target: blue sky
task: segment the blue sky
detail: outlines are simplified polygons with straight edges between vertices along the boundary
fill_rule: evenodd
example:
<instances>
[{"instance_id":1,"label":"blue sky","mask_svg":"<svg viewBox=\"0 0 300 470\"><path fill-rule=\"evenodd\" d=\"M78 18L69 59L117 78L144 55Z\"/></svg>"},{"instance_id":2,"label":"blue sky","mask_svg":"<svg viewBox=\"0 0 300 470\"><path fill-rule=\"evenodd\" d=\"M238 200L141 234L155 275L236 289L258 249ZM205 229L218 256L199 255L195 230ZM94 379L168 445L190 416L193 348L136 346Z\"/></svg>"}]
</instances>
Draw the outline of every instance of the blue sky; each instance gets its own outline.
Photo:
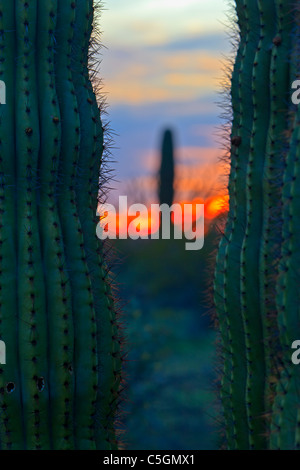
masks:
<instances>
[{"instance_id":1,"label":"blue sky","mask_svg":"<svg viewBox=\"0 0 300 470\"><path fill-rule=\"evenodd\" d=\"M164 128L170 127L176 132L177 156L178 160L196 164L214 163L219 153L216 149L217 144L213 133L219 121L220 111L215 103L219 98L217 93L222 75L222 56L230 51L229 41L224 31L225 14L228 10L227 0L105 0L101 23L103 44L101 73L107 98L110 126L116 134L114 140L117 148L113 150L114 164L117 179L123 182L129 179L153 173L157 164L161 135Z\"/></svg>"}]
</instances>

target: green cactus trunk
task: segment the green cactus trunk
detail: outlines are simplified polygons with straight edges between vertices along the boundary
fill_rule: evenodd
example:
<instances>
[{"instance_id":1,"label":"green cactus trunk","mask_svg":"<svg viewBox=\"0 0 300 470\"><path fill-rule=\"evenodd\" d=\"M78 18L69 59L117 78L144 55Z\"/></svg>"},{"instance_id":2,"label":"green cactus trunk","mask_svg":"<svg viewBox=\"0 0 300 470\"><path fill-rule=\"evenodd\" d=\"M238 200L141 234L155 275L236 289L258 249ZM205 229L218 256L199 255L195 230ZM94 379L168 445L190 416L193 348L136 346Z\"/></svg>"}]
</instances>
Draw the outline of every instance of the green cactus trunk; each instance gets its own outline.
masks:
<instances>
[{"instance_id":1,"label":"green cactus trunk","mask_svg":"<svg viewBox=\"0 0 300 470\"><path fill-rule=\"evenodd\" d=\"M229 182L230 207L225 233L220 243L216 262L215 283L215 302L221 335L223 355L223 369L221 383L221 396L224 412L223 420L226 432L226 446L231 449L297 448L300 444L296 425L300 422L296 405L299 400L299 374L291 362L291 343L300 337L297 279L298 266L297 229L300 225L296 215L299 210L297 172L299 141L295 110L291 105L291 86L297 75L295 47L299 42L299 33L295 31L296 17L292 3L278 0L236 0L236 8L240 39L232 76L231 95L233 114L231 140L231 168Z\"/></svg>"},{"instance_id":2,"label":"green cactus trunk","mask_svg":"<svg viewBox=\"0 0 300 470\"><path fill-rule=\"evenodd\" d=\"M283 212L284 216L282 254L277 282L278 323L282 350L282 363L280 380L277 385L277 392L272 411L271 445L272 449L282 449L289 450L300 449L300 437L299 433L300 421L299 409L300 379L299 367L291 362L291 346L294 341L300 338L300 322L299 269L300 253L299 249L300 197L300 182L299 163L300 151L299 140L300 134L299 129L300 115L298 110L294 123L290 147L287 157L287 163L284 177L283 196Z\"/></svg>"},{"instance_id":3,"label":"green cactus trunk","mask_svg":"<svg viewBox=\"0 0 300 470\"><path fill-rule=\"evenodd\" d=\"M115 426L121 371L120 336L104 258L102 243L96 237L96 211L98 202L99 174L104 145L100 113L89 76L88 63L89 48L94 19L93 0L54 0L8 1L0 0L0 78L7 86L7 104L0 107L0 336L7 345L7 363L0 368L0 449L117 449Z\"/></svg>"},{"instance_id":4,"label":"green cactus trunk","mask_svg":"<svg viewBox=\"0 0 300 470\"><path fill-rule=\"evenodd\" d=\"M242 0L237 2L238 24L240 31L240 42L232 77L231 97L234 114L231 137L232 146L231 150L232 162L229 183L229 191L231 195L228 221L224 236L221 241L218 255L215 282L215 297L221 331L222 340L227 347L223 348L224 368L221 391L223 403L227 402L224 407L226 426L226 432L229 448L234 448L249 449L249 440L247 424L247 410L244 398L246 392L245 345L244 325L241 313L240 278L240 257L246 219L246 202L244 189L246 185L246 171L250 146L250 135L247 131L251 125L253 118L253 109L251 87L254 57L259 39L259 30L257 22L257 7L252 10Z\"/></svg>"},{"instance_id":5,"label":"green cactus trunk","mask_svg":"<svg viewBox=\"0 0 300 470\"><path fill-rule=\"evenodd\" d=\"M266 411L270 411L275 392L276 372L280 366L281 358L273 352L279 350L279 341L277 325L276 282L282 242L282 230L283 220L281 199L283 180L283 172L285 156L283 149L287 148L289 144L286 135L289 125L288 115L289 105L289 92L292 80L290 66L291 39L293 24L290 15L291 7L290 3L275 0L276 31L273 43L271 60L269 85L270 93L270 117L263 176L263 194L262 198L263 210L263 228L260 260L261 278L260 276L261 310L263 320L266 354L267 383L266 394Z\"/></svg>"}]
</instances>

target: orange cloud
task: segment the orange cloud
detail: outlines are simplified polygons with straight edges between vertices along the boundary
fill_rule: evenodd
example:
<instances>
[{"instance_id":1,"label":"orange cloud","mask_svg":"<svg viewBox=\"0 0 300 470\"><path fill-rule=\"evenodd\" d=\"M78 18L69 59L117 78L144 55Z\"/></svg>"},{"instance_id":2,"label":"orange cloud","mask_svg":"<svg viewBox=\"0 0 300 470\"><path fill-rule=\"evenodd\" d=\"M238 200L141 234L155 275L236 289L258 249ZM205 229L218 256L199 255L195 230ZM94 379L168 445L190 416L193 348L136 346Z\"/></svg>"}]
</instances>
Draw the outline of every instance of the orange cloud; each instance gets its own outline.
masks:
<instances>
[{"instance_id":1,"label":"orange cloud","mask_svg":"<svg viewBox=\"0 0 300 470\"><path fill-rule=\"evenodd\" d=\"M198 71L211 73L212 72L220 72L220 55L213 56L205 51L185 51L183 52L176 52L169 56L164 57L164 66L171 70L198 70Z\"/></svg>"},{"instance_id":2,"label":"orange cloud","mask_svg":"<svg viewBox=\"0 0 300 470\"><path fill-rule=\"evenodd\" d=\"M173 52L162 50L146 49L142 55L137 53L136 61L133 55L129 61L120 57L112 61L110 67L111 72L105 81L104 88L109 94L109 101L118 103L136 105L159 102L190 101L210 92L214 92L218 88L222 75L221 68L222 64L221 57L210 55L205 51Z\"/></svg>"},{"instance_id":3,"label":"orange cloud","mask_svg":"<svg viewBox=\"0 0 300 470\"><path fill-rule=\"evenodd\" d=\"M161 86L154 86L148 83L144 83L135 79L134 80L124 77L128 84L125 88L123 80L121 85L120 81L111 82L107 88L109 93L109 99L110 103L138 105L157 102L172 102L174 99L174 95L168 90Z\"/></svg>"},{"instance_id":4,"label":"orange cloud","mask_svg":"<svg viewBox=\"0 0 300 470\"><path fill-rule=\"evenodd\" d=\"M211 89L212 79L210 76L206 76L197 74L196 73L192 74L182 73L174 73L172 74L167 74L165 77L165 81L168 86L189 88L189 95L193 94L191 88L198 89L200 88Z\"/></svg>"}]
</instances>

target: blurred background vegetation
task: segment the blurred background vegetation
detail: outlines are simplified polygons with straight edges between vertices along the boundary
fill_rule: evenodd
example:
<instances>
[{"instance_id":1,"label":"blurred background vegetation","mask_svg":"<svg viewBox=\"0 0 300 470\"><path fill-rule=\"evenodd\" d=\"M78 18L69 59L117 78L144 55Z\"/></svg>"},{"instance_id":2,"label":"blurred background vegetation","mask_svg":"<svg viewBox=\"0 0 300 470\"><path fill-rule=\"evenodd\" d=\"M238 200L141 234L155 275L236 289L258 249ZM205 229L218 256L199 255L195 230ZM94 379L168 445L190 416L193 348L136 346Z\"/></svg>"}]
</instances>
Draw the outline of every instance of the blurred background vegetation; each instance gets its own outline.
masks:
<instances>
[{"instance_id":1,"label":"blurred background vegetation","mask_svg":"<svg viewBox=\"0 0 300 470\"><path fill-rule=\"evenodd\" d=\"M125 429L124 444L129 449L166 450L213 449L218 447L218 434L215 427L216 407L214 389L215 385L216 339L210 314L213 276L212 258L220 235L215 217L226 203L226 172L219 162L220 150L217 130L222 121L218 104L224 95L218 93L224 86L223 60L232 48L225 27L228 3L223 0L127 0L105 0L105 7L102 14L103 34L102 68L103 88L107 94L114 146L111 150L117 177L108 201L117 206L118 195L128 195L128 204L141 203L147 205L174 197L174 202L205 201L210 228L206 232L204 249L197 251L185 251L185 240L115 240L114 245L120 262L115 265L114 271L120 292L120 298L124 299L123 316L128 354L126 367L127 391L123 419ZM160 157L164 129L172 129L174 136L174 154L168 161L174 157L174 173L167 171ZM159 177L168 174L169 181L174 178L174 195L165 187L168 196L159 191ZM224 134L221 130L222 145Z\"/></svg>"},{"instance_id":2,"label":"blurred background vegetation","mask_svg":"<svg viewBox=\"0 0 300 470\"><path fill-rule=\"evenodd\" d=\"M212 327L213 321L211 316L212 268L212 257L218 241L219 233L214 222L206 236L204 248L199 251L185 251L185 240L116 240L115 245L121 263L115 270L119 284L120 295L125 301L123 314L128 354L126 367L127 383L126 401L123 406L124 413L123 420L126 431L124 441L126 448L137 450L177 450L214 449L217 445L215 422L217 407L214 392L216 351L215 344L215 333Z\"/></svg>"}]
</instances>

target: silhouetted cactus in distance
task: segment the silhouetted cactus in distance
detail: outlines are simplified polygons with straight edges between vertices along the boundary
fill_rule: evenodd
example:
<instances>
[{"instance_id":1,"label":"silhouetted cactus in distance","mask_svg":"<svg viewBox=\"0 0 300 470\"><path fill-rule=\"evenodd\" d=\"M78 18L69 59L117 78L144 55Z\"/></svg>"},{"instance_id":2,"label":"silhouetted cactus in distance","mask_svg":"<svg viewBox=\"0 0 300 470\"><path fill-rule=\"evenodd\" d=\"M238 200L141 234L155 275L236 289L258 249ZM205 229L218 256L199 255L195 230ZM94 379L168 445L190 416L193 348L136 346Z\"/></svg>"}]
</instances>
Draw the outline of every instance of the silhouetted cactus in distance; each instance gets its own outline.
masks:
<instances>
[{"instance_id":1,"label":"silhouetted cactus in distance","mask_svg":"<svg viewBox=\"0 0 300 470\"><path fill-rule=\"evenodd\" d=\"M174 150L174 145L173 134L171 130L165 130L163 137L160 167L158 179L158 192L159 200L160 204L166 204L170 206L172 205L174 197L174 177L175 173Z\"/></svg>"}]
</instances>

